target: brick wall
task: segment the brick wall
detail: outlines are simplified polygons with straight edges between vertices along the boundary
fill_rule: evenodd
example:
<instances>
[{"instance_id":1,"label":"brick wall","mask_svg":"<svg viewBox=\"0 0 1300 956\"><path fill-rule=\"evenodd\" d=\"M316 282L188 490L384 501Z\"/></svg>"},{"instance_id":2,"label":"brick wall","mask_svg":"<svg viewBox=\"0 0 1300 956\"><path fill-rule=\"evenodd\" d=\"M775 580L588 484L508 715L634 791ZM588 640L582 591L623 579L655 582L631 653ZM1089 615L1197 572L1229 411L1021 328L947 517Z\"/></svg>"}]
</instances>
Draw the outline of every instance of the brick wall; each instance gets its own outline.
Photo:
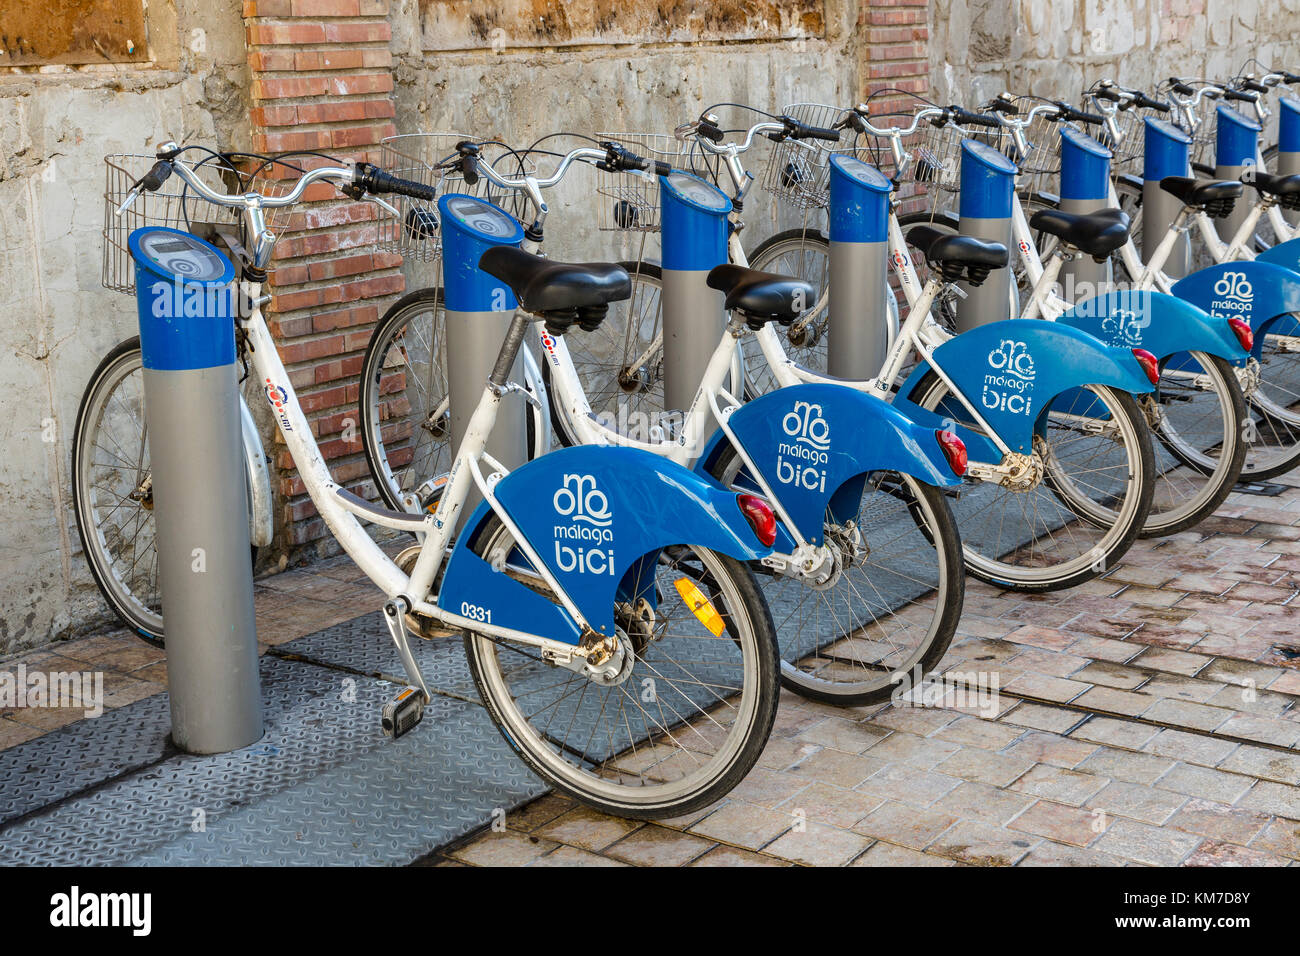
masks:
<instances>
[{"instance_id":1,"label":"brick wall","mask_svg":"<svg viewBox=\"0 0 1300 956\"><path fill-rule=\"evenodd\" d=\"M928 94L930 66L929 57L928 0L869 0L861 5L859 12L859 31L862 38L862 69L860 73L863 97L884 86L920 95ZM873 101L874 112L887 112L906 98L882 96Z\"/></svg>"},{"instance_id":2,"label":"brick wall","mask_svg":"<svg viewBox=\"0 0 1300 956\"><path fill-rule=\"evenodd\" d=\"M393 296L404 290L400 256L374 251L377 209L372 203L341 200L331 185L317 184L288 219L274 223L280 236L270 277L269 323L284 363L336 481L366 496L373 495L359 437L358 380L363 354L374 325ZM380 139L395 132L388 0L245 0L243 5L252 82L253 149L257 151L318 150L337 156L378 161ZM277 539L283 547L297 548L328 537L277 433L276 461L284 507L277 523ZM307 168L324 162L307 159L300 164Z\"/></svg>"}]
</instances>

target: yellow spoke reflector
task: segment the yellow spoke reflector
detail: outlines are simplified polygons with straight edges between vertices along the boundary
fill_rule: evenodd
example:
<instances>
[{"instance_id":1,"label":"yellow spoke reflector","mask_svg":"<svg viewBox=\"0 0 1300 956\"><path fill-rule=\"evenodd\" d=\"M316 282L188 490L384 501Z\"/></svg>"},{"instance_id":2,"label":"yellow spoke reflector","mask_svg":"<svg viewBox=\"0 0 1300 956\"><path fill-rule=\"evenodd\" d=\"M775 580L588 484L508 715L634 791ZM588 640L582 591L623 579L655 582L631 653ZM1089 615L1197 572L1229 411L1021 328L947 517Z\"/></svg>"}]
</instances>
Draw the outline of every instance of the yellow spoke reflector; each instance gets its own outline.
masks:
<instances>
[{"instance_id":1,"label":"yellow spoke reflector","mask_svg":"<svg viewBox=\"0 0 1300 956\"><path fill-rule=\"evenodd\" d=\"M675 580L675 587L684 602L690 607L697 618L715 637L720 637L725 629L725 624L721 616L710 601L694 582L685 576Z\"/></svg>"}]
</instances>

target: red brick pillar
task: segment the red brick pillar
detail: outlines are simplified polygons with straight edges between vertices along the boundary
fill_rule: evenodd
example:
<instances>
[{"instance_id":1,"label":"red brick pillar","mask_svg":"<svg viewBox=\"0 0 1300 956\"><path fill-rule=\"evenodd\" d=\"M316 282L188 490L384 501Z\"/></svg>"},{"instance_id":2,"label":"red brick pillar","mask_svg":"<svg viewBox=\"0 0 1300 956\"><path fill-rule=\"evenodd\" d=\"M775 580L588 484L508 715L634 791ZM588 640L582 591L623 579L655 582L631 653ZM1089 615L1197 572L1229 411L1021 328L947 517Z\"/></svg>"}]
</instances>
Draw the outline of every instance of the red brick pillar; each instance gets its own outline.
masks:
<instances>
[{"instance_id":1,"label":"red brick pillar","mask_svg":"<svg viewBox=\"0 0 1300 956\"><path fill-rule=\"evenodd\" d=\"M863 37L863 97L882 87L890 87L925 96L929 89L928 0L867 0L860 9L859 24ZM883 96L876 99L880 112L888 111L898 104L899 100Z\"/></svg>"},{"instance_id":2,"label":"red brick pillar","mask_svg":"<svg viewBox=\"0 0 1300 956\"><path fill-rule=\"evenodd\" d=\"M288 218L275 222L279 238L270 277L269 325L304 410L337 482L373 497L360 440L357 383L364 351L374 325L391 297L405 289L398 256L374 251L377 206L343 199L328 184L317 184ZM243 0L248 56L252 74L252 139L254 151L320 150L335 156L378 161L380 139L394 133L388 0ZM282 443L274 455L285 505L276 536L289 549L325 538L327 533ZM322 162L308 159L299 163L307 169Z\"/></svg>"}]
</instances>

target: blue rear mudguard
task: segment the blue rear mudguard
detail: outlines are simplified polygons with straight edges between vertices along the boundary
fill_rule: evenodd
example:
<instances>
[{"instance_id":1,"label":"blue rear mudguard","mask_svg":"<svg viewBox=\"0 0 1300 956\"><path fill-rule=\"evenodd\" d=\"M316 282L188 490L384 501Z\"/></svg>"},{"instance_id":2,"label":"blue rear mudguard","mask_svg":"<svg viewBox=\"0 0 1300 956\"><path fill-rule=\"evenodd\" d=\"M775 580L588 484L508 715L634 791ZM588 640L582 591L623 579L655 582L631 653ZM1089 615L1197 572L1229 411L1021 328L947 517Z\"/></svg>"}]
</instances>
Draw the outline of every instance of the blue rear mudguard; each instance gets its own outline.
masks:
<instances>
[{"instance_id":1,"label":"blue rear mudguard","mask_svg":"<svg viewBox=\"0 0 1300 956\"><path fill-rule=\"evenodd\" d=\"M1159 360L1190 351L1202 352L1231 361L1245 360L1247 354L1225 319L1211 316L1202 308L1179 297L1151 291L1120 290L1107 293L1078 303L1056 321L1089 333L1108 345L1131 349L1140 348L1150 352Z\"/></svg>"},{"instance_id":2,"label":"blue rear mudguard","mask_svg":"<svg viewBox=\"0 0 1300 956\"><path fill-rule=\"evenodd\" d=\"M1105 345L1087 332L1056 322L1037 320L1007 320L976 327L957 336L937 348L933 356L961 392L974 405L1001 440L1014 452L1030 454L1035 430L1041 428L1054 399L1070 396L1074 389L1087 385L1104 385L1135 394L1149 393L1154 389L1129 349ZM990 440L959 426L954 430L966 443L971 460L997 464L1003 457ZM912 393L930 366L921 362L901 387L893 404L913 416ZM969 414L956 403L949 413L960 421Z\"/></svg>"},{"instance_id":3,"label":"blue rear mudguard","mask_svg":"<svg viewBox=\"0 0 1300 956\"><path fill-rule=\"evenodd\" d=\"M1218 264L1198 271L1178 281L1171 289L1174 295L1198 306L1214 316L1241 319L1249 324L1255 336L1253 356L1260 359L1266 334L1283 335L1300 335L1300 325L1294 316L1300 312L1300 272L1261 258L1254 260ZM1294 241L1275 246L1271 252L1293 245Z\"/></svg>"},{"instance_id":4,"label":"blue rear mudguard","mask_svg":"<svg viewBox=\"0 0 1300 956\"><path fill-rule=\"evenodd\" d=\"M827 509L844 519L856 516L867 474L878 471L900 472L936 486L960 485L939 444L935 430L943 427L942 419L928 412L929 424L916 422L888 403L852 388L831 384L802 384L772 391L739 407L728 420L730 428L805 540L821 545ZM696 472L707 475L719 452L729 444L728 436L719 428L710 439L695 465ZM777 550L793 550L793 540L782 525L778 528Z\"/></svg>"},{"instance_id":5,"label":"blue rear mudguard","mask_svg":"<svg viewBox=\"0 0 1300 956\"><path fill-rule=\"evenodd\" d=\"M495 486L495 496L587 621L599 634L614 635L614 601L644 597L654 605L654 573L659 551L666 545L685 544L708 548L743 561L756 560L772 552L760 543L738 505L736 493L661 457L641 450L603 446L582 446L555 451L515 469ZM485 501L470 516L454 547L438 597L438 606L449 612L569 643L578 643L581 634L569 612L498 570L471 550L492 512ZM531 567L516 548L507 561Z\"/></svg>"}]
</instances>

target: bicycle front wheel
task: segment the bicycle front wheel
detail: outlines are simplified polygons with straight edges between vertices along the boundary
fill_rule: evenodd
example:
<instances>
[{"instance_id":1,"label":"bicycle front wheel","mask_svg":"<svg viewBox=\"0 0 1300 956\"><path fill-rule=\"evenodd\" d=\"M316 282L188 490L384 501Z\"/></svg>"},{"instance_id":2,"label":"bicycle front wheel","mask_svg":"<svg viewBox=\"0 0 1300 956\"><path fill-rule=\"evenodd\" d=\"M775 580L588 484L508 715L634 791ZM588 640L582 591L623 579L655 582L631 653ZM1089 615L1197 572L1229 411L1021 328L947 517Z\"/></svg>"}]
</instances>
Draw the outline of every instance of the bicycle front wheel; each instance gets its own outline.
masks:
<instances>
[{"instance_id":1,"label":"bicycle front wheel","mask_svg":"<svg viewBox=\"0 0 1300 956\"><path fill-rule=\"evenodd\" d=\"M803 579L781 575L756 561L750 566L773 615L781 657L782 682L789 690L816 701L851 706L881 702L911 687L937 666L955 634L963 602L965 581L959 532L941 490L892 471L867 475L853 515L827 515L823 536L835 565L827 582L814 587ZM744 465L729 446L711 468L713 476L729 487L737 487Z\"/></svg>"},{"instance_id":2,"label":"bicycle front wheel","mask_svg":"<svg viewBox=\"0 0 1300 956\"><path fill-rule=\"evenodd\" d=\"M749 572L737 561L707 549L683 545L663 549L655 569L654 606L615 605L616 627L636 655L630 673L613 686L600 685L573 671L544 662L534 648L467 632L464 647L483 703L509 745L547 783L590 806L625 817L652 819L680 815L709 806L730 791L755 764L766 742L776 713L778 686L777 652L770 616ZM515 547L515 539L494 516L474 542L475 553L553 600L553 594ZM726 627L715 632L697 617L686 597L706 599Z\"/></svg>"},{"instance_id":3,"label":"bicycle front wheel","mask_svg":"<svg viewBox=\"0 0 1300 956\"><path fill-rule=\"evenodd\" d=\"M1132 396L1108 387L1092 385L1079 388L1069 399L1058 399L1044 415L1018 478L967 484L953 507L962 538L967 572L996 586L1023 591L1051 591L1070 587L1098 576L1115 567L1136 538L1149 512L1154 484L1154 462L1149 429ZM912 399L926 409L954 417L964 428L980 431L937 374L929 370L916 387Z\"/></svg>"}]
</instances>

